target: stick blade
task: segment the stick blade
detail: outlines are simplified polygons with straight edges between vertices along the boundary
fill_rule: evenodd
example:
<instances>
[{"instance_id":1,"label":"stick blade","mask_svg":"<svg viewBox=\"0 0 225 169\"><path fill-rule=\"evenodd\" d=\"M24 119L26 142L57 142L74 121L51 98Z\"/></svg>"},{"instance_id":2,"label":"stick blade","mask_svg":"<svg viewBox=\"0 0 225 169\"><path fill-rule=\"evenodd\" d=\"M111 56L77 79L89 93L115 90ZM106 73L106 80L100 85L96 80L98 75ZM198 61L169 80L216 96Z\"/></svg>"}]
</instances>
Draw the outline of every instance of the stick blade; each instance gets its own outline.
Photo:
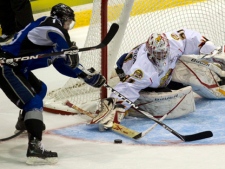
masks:
<instances>
[{"instance_id":1,"label":"stick blade","mask_svg":"<svg viewBox=\"0 0 225 169\"><path fill-rule=\"evenodd\" d=\"M134 136L133 135L133 139L137 140L143 137L142 133L140 133Z\"/></svg>"},{"instance_id":2,"label":"stick blade","mask_svg":"<svg viewBox=\"0 0 225 169\"><path fill-rule=\"evenodd\" d=\"M141 133L135 131L119 124L115 123L114 123L112 127L112 131L113 131L127 137L131 138L136 139L137 136L137 139L141 137L140 133L141 135Z\"/></svg>"},{"instance_id":3,"label":"stick blade","mask_svg":"<svg viewBox=\"0 0 225 169\"><path fill-rule=\"evenodd\" d=\"M119 25L115 23L113 23L110 28L106 36L98 47L101 48L109 44L109 43L113 38L116 34L119 28Z\"/></svg>"},{"instance_id":4,"label":"stick blade","mask_svg":"<svg viewBox=\"0 0 225 169\"><path fill-rule=\"evenodd\" d=\"M9 140L14 138L18 136L24 132L24 130L22 130L17 133L9 137L0 139L0 142Z\"/></svg>"},{"instance_id":5,"label":"stick blade","mask_svg":"<svg viewBox=\"0 0 225 169\"><path fill-rule=\"evenodd\" d=\"M205 131L203 132L202 132L191 135L181 136L183 137L185 142L192 141L194 141L204 139L209 138L213 136L213 133L210 131Z\"/></svg>"},{"instance_id":6,"label":"stick blade","mask_svg":"<svg viewBox=\"0 0 225 169\"><path fill-rule=\"evenodd\" d=\"M104 39L103 39L101 43L96 46L81 48L80 47L79 52L92 50L97 49L103 48L109 44L109 43L113 38L116 34L119 28L119 25L115 23L113 23L110 28Z\"/></svg>"}]
</instances>

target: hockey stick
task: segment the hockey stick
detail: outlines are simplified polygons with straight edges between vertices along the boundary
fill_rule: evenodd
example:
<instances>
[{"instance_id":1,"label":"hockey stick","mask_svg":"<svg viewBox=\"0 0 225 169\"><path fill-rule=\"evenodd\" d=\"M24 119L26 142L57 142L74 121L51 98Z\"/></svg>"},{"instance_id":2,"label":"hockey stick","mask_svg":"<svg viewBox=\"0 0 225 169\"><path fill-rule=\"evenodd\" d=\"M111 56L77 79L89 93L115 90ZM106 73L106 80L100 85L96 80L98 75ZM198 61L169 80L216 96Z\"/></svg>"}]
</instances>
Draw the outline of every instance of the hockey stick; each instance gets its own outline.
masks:
<instances>
[{"instance_id":1,"label":"hockey stick","mask_svg":"<svg viewBox=\"0 0 225 169\"><path fill-rule=\"evenodd\" d=\"M66 105L69 107L74 109L80 112L81 113L82 113L92 118L94 118L94 115L90 112L84 110L71 103L71 102L67 100L65 104Z\"/></svg>"},{"instance_id":2,"label":"hockey stick","mask_svg":"<svg viewBox=\"0 0 225 169\"><path fill-rule=\"evenodd\" d=\"M22 130L17 133L9 137L4 138L0 139L0 142L9 140L14 138L18 136L24 132L24 130Z\"/></svg>"},{"instance_id":3,"label":"hockey stick","mask_svg":"<svg viewBox=\"0 0 225 169\"><path fill-rule=\"evenodd\" d=\"M111 130L115 132L123 135L130 138L135 138L135 136L140 135L140 132L135 131L119 124L115 123L114 123ZM84 110L80 108L68 101L67 100L65 104L70 107L88 116L92 118L94 118L94 115L90 112Z\"/></svg>"},{"instance_id":4,"label":"hockey stick","mask_svg":"<svg viewBox=\"0 0 225 169\"><path fill-rule=\"evenodd\" d=\"M139 134L134 137L134 139L139 139L145 136L146 135L158 125L158 123L153 124L150 128L149 128L144 131L139 133ZM166 114L160 119L159 120L161 123L168 115L169 114Z\"/></svg>"},{"instance_id":5,"label":"hockey stick","mask_svg":"<svg viewBox=\"0 0 225 169\"><path fill-rule=\"evenodd\" d=\"M0 64L8 63L12 63L14 62L30 60L43 58L51 56L56 56L64 54L77 54L79 52L87 51L92 50L99 49L104 47L108 45L109 43L113 38L117 32L119 28L119 25L115 23L113 23L110 28L107 34L100 44L96 45L97 46L88 47L77 49L72 48L64 50L60 52L49 53L47 54L40 54L33 56L25 56L14 58L0 58Z\"/></svg>"},{"instance_id":6,"label":"hockey stick","mask_svg":"<svg viewBox=\"0 0 225 169\"><path fill-rule=\"evenodd\" d=\"M156 127L158 123L156 123L146 130L142 132L138 132L134 130L128 128L119 124L115 123L114 123L112 128L113 130L114 131L118 133L128 137L136 140L141 138L143 137ZM161 121L165 119L168 114L166 114L158 121Z\"/></svg>"},{"instance_id":7,"label":"hockey stick","mask_svg":"<svg viewBox=\"0 0 225 169\"><path fill-rule=\"evenodd\" d=\"M213 133L210 131L206 131L190 135L182 135L178 133L174 130L162 122L155 118L147 112L141 110L140 108L127 98L107 84L105 82L104 87L109 88L112 92L113 93L125 101L132 106L135 110L149 118L157 123L177 137L183 141L193 141L208 138L213 136Z\"/></svg>"}]
</instances>

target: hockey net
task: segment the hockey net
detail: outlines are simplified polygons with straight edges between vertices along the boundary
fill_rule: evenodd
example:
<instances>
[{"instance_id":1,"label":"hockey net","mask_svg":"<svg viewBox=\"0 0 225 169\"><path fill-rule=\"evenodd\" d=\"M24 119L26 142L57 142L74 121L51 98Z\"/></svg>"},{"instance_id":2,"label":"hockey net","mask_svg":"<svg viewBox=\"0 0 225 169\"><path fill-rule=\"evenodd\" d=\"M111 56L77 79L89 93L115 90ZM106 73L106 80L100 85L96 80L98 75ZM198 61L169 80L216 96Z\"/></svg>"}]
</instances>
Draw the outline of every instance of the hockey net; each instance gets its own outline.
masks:
<instances>
[{"instance_id":1,"label":"hockey net","mask_svg":"<svg viewBox=\"0 0 225 169\"><path fill-rule=\"evenodd\" d=\"M154 0L94 0L91 20L87 37L84 47L93 46L100 43L112 23L118 23L120 27L118 32L108 47L101 50L94 50L82 53L80 57L81 64L86 68L94 67L96 71L101 72L108 79L108 83L113 86L118 79L113 71L115 63L119 56L129 51L138 44L145 42L152 32L164 32L186 28L195 30L200 32L217 45L221 45L225 44L225 19L224 15L225 4L225 0L162 0L158 1ZM99 108L99 102L101 98L107 97L107 93L106 89L97 89L87 85L82 80L70 78L61 88L48 93L44 101L44 109L53 113L70 114L76 112L63 104L68 100L77 106L93 112Z\"/></svg>"}]
</instances>

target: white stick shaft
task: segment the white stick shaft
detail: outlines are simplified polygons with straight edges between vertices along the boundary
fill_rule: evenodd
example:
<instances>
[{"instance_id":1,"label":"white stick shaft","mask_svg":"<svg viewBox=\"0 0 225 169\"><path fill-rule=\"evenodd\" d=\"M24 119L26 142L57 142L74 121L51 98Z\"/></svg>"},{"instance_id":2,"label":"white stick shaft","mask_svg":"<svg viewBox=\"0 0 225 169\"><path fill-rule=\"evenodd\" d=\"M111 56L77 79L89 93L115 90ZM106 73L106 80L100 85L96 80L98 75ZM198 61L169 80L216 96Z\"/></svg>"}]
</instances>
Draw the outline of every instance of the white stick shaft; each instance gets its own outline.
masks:
<instances>
[{"instance_id":1,"label":"white stick shaft","mask_svg":"<svg viewBox=\"0 0 225 169\"><path fill-rule=\"evenodd\" d=\"M149 132L155 128L158 124L159 123L155 123L155 124L151 126L151 127L146 130L142 132L142 137L149 133ZM163 121L168 115L169 114L165 114L159 121Z\"/></svg>"}]
</instances>

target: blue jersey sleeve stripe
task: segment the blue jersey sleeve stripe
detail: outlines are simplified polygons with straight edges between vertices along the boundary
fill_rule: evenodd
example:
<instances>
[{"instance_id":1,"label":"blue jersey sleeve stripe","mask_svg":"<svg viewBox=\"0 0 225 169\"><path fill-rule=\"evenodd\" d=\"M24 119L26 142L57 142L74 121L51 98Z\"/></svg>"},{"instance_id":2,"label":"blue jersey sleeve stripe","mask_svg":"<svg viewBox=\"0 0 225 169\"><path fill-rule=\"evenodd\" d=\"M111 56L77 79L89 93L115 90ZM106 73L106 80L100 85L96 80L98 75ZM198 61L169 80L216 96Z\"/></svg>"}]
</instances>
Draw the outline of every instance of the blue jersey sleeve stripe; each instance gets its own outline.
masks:
<instances>
[{"instance_id":1,"label":"blue jersey sleeve stripe","mask_svg":"<svg viewBox=\"0 0 225 169\"><path fill-rule=\"evenodd\" d=\"M53 43L57 44L56 46L56 50L59 51L61 51L63 49L68 49L69 47L69 46L65 39L59 34L55 32L48 32L48 36Z\"/></svg>"},{"instance_id":2,"label":"blue jersey sleeve stripe","mask_svg":"<svg viewBox=\"0 0 225 169\"><path fill-rule=\"evenodd\" d=\"M64 63L66 61L62 58L58 58L53 62L53 66L57 69L57 71L64 75L75 78L79 77L77 76L83 71L78 68L73 69L73 68L70 67Z\"/></svg>"}]
</instances>

